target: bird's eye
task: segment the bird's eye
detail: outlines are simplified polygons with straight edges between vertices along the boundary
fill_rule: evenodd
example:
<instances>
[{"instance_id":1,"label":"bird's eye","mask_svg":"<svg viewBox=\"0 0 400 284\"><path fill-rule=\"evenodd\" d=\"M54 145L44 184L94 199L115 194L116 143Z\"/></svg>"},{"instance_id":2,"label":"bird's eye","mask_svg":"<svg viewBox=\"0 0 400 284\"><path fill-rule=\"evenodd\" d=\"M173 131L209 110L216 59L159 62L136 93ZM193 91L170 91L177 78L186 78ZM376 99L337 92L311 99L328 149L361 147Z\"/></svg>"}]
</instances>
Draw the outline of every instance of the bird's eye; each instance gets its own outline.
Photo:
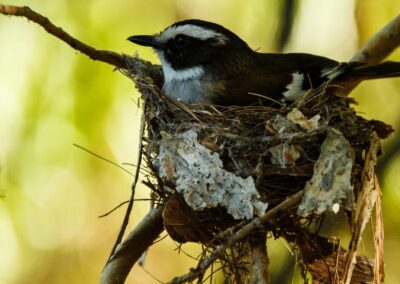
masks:
<instances>
[{"instance_id":1,"label":"bird's eye","mask_svg":"<svg viewBox=\"0 0 400 284\"><path fill-rule=\"evenodd\" d=\"M189 42L189 38L187 36L183 35L179 34L181 35L177 35L174 39L175 46L178 48L182 48L186 46Z\"/></svg>"}]
</instances>

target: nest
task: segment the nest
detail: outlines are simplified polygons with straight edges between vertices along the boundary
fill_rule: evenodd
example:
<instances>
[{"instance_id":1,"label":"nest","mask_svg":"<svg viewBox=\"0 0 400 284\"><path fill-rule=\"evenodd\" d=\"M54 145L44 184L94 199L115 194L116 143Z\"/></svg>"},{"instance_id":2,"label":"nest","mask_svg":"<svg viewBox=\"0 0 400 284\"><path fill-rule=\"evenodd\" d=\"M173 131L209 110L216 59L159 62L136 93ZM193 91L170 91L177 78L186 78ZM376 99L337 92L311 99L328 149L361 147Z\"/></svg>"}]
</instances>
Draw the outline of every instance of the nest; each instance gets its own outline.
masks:
<instances>
[{"instance_id":1,"label":"nest","mask_svg":"<svg viewBox=\"0 0 400 284\"><path fill-rule=\"evenodd\" d=\"M134 78L144 98L144 119L145 127L142 153L152 177L145 182L152 190L158 203L165 204L163 216L165 227L172 238L179 242L199 242L210 247L217 245L216 237L229 228L233 228L245 220L250 220L263 214L297 192L305 190L301 204L282 212L276 220L265 225L264 229L276 237L283 237L300 247L304 263L311 263L315 258L315 253L329 255L339 247L319 237L316 229L311 234L311 228L319 227L325 213L343 210L354 212L362 187L362 176L371 142L375 138L386 138L392 131L391 127L381 122L360 117L351 106L354 102L352 98L335 96L328 85L313 89L292 103L273 102L273 107L264 105L242 106L186 105L164 96L157 86L140 83ZM251 190L243 195L235 196L236 192L253 186L255 190ZM378 147L374 155L381 153ZM217 191L221 188L225 188L223 193ZM212 168L218 168L213 173Z\"/></svg>"}]
</instances>

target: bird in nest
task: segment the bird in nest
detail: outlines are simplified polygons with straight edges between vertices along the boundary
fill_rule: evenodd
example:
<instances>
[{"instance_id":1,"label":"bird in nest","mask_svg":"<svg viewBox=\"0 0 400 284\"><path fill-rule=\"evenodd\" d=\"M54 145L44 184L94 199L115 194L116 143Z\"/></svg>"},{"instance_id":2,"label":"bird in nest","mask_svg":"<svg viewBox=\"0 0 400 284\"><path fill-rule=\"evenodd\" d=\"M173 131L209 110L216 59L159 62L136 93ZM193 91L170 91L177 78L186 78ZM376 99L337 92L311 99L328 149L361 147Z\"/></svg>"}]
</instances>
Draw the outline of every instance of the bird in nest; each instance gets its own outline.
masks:
<instances>
[{"instance_id":1,"label":"bird in nest","mask_svg":"<svg viewBox=\"0 0 400 284\"><path fill-rule=\"evenodd\" d=\"M278 101L294 101L311 88L316 88L329 81L331 86L338 85L343 86L354 84L365 80L400 76L400 63L388 61L379 64L369 65L359 62L339 62L325 57L303 53L259 53L250 48L247 43L234 33L218 24L201 20L192 19L175 23L156 35L144 35L130 36L128 40L139 45L152 47L159 57L162 67L164 77L163 90L166 95L188 104L250 105L262 101L266 104L271 105Z\"/></svg>"}]
</instances>

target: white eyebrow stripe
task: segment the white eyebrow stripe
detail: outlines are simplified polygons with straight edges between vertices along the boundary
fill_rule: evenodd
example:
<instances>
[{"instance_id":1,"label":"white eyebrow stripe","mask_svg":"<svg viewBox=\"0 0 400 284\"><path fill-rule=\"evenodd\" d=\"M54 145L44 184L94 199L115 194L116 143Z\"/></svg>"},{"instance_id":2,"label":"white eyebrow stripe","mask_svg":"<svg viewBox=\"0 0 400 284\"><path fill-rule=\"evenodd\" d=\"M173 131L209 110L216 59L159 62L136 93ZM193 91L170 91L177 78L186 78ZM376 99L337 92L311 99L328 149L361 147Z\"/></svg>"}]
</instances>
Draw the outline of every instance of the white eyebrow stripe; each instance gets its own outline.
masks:
<instances>
[{"instance_id":1,"label":"white eyebrow stripe","mask_svg":"<svg viewBox=\"0 0 400 284\"><path fill-rule=\"evenodd\" d=\"M224 35L212 30L200 27L195 25L187 24L188 25L176 26L171 26L166 29L155 37L161 42L166 42L174 37L179 34L183 34L191 37L196 38L203 40L214 38L218 44L223 45L229 39Z\"/></svg>"}]
</instances>

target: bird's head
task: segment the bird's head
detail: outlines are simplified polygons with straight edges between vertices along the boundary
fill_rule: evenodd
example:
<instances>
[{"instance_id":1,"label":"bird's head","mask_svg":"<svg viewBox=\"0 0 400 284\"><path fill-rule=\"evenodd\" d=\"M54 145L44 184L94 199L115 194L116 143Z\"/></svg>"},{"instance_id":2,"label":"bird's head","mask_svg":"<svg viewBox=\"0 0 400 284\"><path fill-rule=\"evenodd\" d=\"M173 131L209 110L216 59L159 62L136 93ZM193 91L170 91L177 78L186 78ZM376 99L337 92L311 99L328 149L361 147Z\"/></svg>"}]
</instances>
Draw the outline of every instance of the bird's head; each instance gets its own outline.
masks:
<instances>
[{"instance_id":1,"label":"bird's head","mask_svg":"<svg viewBox=\"0 0 400 284\"><path fill-rule=\"evenodd\" d=\"M210 67L214 69L218 66L230 67L228 65L237 65L237 58L245 58L252 52L246 43L235 34L222 26L217 24L201 20L192 19L175 23L156 35L141 35L128 37L128 40L139 45L152 47L156 52L161 62L163 69L166 81L175 79L180 76L178 79L186 79L186 77L197 76L201 73L204 73L206 68ZM224 72L222 70L217 72Z\"/></svg>"}]
</instances>

